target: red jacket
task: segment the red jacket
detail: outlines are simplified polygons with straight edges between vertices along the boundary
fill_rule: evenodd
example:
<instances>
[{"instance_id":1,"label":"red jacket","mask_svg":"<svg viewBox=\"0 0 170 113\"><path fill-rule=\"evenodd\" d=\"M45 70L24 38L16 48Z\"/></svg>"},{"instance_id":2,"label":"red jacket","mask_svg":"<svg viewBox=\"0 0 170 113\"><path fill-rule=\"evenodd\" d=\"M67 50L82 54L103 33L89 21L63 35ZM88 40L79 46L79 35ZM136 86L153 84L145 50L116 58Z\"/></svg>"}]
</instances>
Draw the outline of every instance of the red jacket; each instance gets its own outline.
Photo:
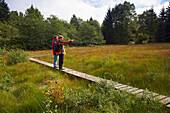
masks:
<instances>
[{"instance_id":1,"label":"red jacket","mask_svg":"<svg viewBox=\"0 0 170 113\"><path fill-rule=\"evenodd\" d=\"M65 50L64 48L64 44L65 45L71 42L70 40L66 41L67 42L62 41L59 39L60 40L54 41L52 43L52 47L53 55L63 54ZM62 50L61 48L60 52L54 52L54 43L58 43L56 42L59 41L62 46Z\"/></svg>"}]
</instances>

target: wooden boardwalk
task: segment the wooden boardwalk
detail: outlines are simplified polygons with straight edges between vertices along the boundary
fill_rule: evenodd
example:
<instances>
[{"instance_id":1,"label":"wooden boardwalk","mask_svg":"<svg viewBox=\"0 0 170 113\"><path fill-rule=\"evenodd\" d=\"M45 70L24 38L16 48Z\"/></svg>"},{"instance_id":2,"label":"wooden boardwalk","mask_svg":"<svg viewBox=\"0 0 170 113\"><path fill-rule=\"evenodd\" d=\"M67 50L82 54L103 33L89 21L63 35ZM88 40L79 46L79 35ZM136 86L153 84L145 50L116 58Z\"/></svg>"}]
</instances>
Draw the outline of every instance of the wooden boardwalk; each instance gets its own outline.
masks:
<instances>
[{"instance_id":1,"label":"wooden boardwalk","mask_svg":"<svg viewBox=\"0 0 170 113\"><path fill-rule=\"evenodd\" d=\"M130 86L119 83L109 80L104 79L99 77L97 77L87 74L80 72L67 68L63 67L64 71L63 69L62 72L78 77L83 79L87 79L86 80L94 82L107 81L107 83L113 83L115 87L115 89L122 90L120 91L125 91L132 94L140 96L144 94L148 94L146 95L153 97L154 100L159 101L164 104L166 105L166 107L170 108L170 97L169 97L162 95L156 94L158 93L146 92L145 90L132 87L133 86ZM32 56L32 58L29 58L30 61L45 65L46 66L53 68L53 64L43 61L36 59L35 60ZM39 57L41 57L45 55L41 55L39 56L38 57ZM36 57L37 56L33 56ZM56 70L58 70L57 68Z\"/></svg>"}]
</instances>

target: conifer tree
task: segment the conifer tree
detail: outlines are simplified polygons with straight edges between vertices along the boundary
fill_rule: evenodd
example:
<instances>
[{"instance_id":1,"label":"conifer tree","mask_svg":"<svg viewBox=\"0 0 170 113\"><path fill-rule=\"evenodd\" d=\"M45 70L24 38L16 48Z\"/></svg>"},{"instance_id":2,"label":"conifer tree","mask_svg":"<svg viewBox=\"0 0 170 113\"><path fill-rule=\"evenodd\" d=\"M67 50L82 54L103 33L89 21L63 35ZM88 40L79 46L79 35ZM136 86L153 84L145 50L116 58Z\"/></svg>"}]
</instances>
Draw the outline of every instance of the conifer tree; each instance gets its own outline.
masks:
<instances>
[{"instance_id":1,"label":"conifer tree","mask_svg":"<svg viewBox=\"0 0 170 113\"><path fill-rule=\"evenodd\" d=\"M111 44L114 42L112 40L113 26L112 18L111 11L109 8L106 16L103 22L102 28L102 32L104 36L104 40L106 40L106 44Z\"/></svg>"},{"instance_id":2,"label":"conifer tree","mask_svg":"<svg viewBox=\"0 0 170 113\"><path fill-rule=\"evenodd\" d=\"M155 35L156 39L156 42L159 42L157 43L161 42L165 42L166 41L165 36L165 27L166 15L164 7L161 9L160 15L159 13L158 23L158 27L156 33L156 37Z\"/></svg>"},{"instance_id":3,"label":"conifer tree","mask_svg":"<svg viewBox=\"0 0 170 113\"><path fill-rule=\"evenodd\" d=\"M165 33L166 38L166 42L170 42L170 7L169 5L166 10L166 24L165 29L166 35ZM170 5L170 1L169 4Z\"/></svg>"},{"instance_id":4,"label":"conifer tree","mask_svg":"<svg viewBox=\"0 0 170 113\"><path fill-rule=\"evenodd\" d=\"M0 21L7 21L7 20L9 16L10 11L9 13L9 7L8 6L5 2L5 0L0 0Z\"/></svg>"}]
</instances>

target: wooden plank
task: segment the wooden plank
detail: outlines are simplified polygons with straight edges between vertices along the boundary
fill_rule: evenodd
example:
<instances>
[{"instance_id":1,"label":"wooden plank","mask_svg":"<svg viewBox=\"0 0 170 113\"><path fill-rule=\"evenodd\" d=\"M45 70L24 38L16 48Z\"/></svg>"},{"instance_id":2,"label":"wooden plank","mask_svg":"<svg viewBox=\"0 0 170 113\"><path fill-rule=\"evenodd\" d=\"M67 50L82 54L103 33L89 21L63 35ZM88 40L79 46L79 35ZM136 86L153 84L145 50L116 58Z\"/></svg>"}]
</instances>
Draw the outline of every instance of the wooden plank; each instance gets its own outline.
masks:
<instances>
[{"instance_id":1,"label":"wooden plank","mask_svg":"<svg viewBox=\"0 0 170 113\"><path fill-rule=\"evenodd\" d=\"M124 84L117 83L116 86L122 86Z\"/></svg>"},{"instance_id":2,"label":"wooden plank","mask_svg":"<svg viewBox=\"0 0 170 113\"><path fill-rule=\"evenodd\" d=\"M120 89L128 86L126 85L122 85L117 87L119 88L117 89Z\"/></svg>"},{"instance_id":3,"label":"wooden plank","mask_svg":"<svg viewBox=\"0 0 170 113\"><path fill-rule=\"evenodd\" d=\"M168 108L170 108L170 104L169 104L165 106Z\"/></svg>"},{"instance_id":4,"label":"wooden plank","mask_svg":"<svg viewBox=\"0 0 170 113\"><path fill-rule=\"evenodd\" d=\"M155 97L159 95L160 94L155 93L151 93L151 96Z\"/></svg>"},{"instance_id":5,"label":"wooden plank","mask_svg":"<svg viewBox=\"0 0 170 113\"><path fill-rule=\"evenodd\" d=\"M153 98L157 96L159 96L159 94L150 92L143 91L145 92L143 92L139 94L136 95L141 96L146 95L148 97Z\"/></svg>"},{"instance_id":6,"label":"wooden plank","mask_svg":"<svg viewBox=\"0 0 170 113\"><path fill-rule=\"evenodd\" d=\"M119 88L117 87L123 86L123 84L117 83L116 85L115 83L115 88Z\"/></svg>"},{"instance_id":7,"label":"wooden plank","mask_svg":"<svg viewBox=\"0 0 170 113\"><path fill-rule=\"evenodd\" d=\"M126 86L122 84L120 85L116 85L115 88L118 89L121 87L126 87Z\"/></svg>"},{"instance_id":8,"label":"wooden plank","mask_svg":"<svg viewBox=\"0 0 170 113\"><path fill-rule=\"evenodd\" d=\"M166 105L169 104L170 104L170 97L168 97L166 98L161 100L160 102Z\"/></svg>"},{"instance_id":9,"label":"wooden plank","mask_svg":"<svg viewBox=\"0 0 170 113\"><path fill-rule=\"evenodd\" d=\"M160 96L157 96L153 99L157 101L167 98L165 97L167 96L162 95L158 95Z\"/></svg>"},{"instance_id":10,"label":"wooden plank","mask_svg":"<svg viewBox=\"0 0 170 113\"><path fill-rule=\"evenodd\" d=\"M138 88L131 88L133 89L126 90L126 91L131 93L132 92L138 90Z\"/></svg>"},{"instance_id":11,"label":"wooden plank","mask_svg":"<svg viewBox=\"0 0 170 113\"><path fill-rule=\"evenodd\" d=\"M144 92L144 90L142 89L138 89L140 90L133 91L132 94L138 94Z\"/></svg>"},{"instance_id":12,"label":"wooden plank","mask_svg":"<svg viewBox=\"0 0 170 113\"><path fill-rule=\"evenodd\" d=\"M116 84L113 85L116 87L118 87L122 85Z\"/></svg>"},{"instance_id":13,"label":"wooden plank","mask_svg":"<svg viewBox=\"0 0 170 113\"><path fill-rule=\"evenodd\" d=\"M122 88L119 90L126 90L124 91L131 89L135 87L129 86L127 87Z\"/></svg>"}]
</instances>

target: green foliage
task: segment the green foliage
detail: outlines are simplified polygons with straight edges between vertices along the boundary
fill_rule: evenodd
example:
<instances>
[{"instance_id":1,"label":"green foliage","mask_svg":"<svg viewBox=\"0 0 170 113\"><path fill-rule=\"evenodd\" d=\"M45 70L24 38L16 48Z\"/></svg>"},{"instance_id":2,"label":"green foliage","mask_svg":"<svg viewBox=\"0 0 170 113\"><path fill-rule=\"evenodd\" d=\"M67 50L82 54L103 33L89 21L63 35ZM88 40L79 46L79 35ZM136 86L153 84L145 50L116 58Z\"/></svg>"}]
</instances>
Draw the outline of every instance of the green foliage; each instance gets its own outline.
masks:
<instances>
[{"instance_id":1,"label":"green foliage","mask_svg":"<svg viewBox=\"0 0 170 113\"><path fill-rule=\"evenodd\" d=\"M9 23L3 22L5 23L0 22L0 48L6 48L7 50L11 49L15 49L22 46L20 42L19 44L19 40L21 39L21 36L19 34L19 30L11 25L7 24Z\"/></svg>"},{"instance_id":2,"label":"green foliage","mask_svg":"<svg viewBox=\"0 0 170 113\"><path fill-rule=\"evenodd\" d=\"M1 49L0 47L0 68L4 66L5 66L5 63L4 58L5 60L4 56L7 52L5 48Z\"/></svg>"},{"instance_id":3,"label":"green foliage","mask_svg":"<svg viewBox=\"0 0 170 113\"><path fill-rule=\"evenodd\" d=\"M149 35L149 42L155 42L155 36L157 25L156 21L157 17L155 12L154 11L152 7L151 9L144 11L143 14L139 15L139 25L140 23L139 33L141 33Z\"/></svg>"},{"instance_id":4,"label":"green foliage","mask_svg":"<svg viewBox=\"0 0 170 113\"><path fill-rule=\"evenodd\" d=\"M71 18L70 24L74 26L76 26L74 27L78 30L81 26L83 22L83 20L79 18L76 17L76 15L72 15L74 16Z\"/></svg>"},{"instance_id":5,"label":"green foliage","mask_svg":"<svg viewBox=\"0 0 170 113\"><path fill-rule=\"evenodd\" d=\"M165 35L165 23L161 21L157 21L159 22L158 29L157 28L155 39L156 37L156 42L157 42L161 43L166 42Z\"/></svg>"},{"instance_id":6,"label":"green foliage","mask_svg":"<svg viewBox=\"0 0 170 113\"><path fill-rule=\"evenodd\" d=\"M40 86L41 86L39 83L46 79L51 79L53 75L56 75L56 72L53 72L53 70L48 70L47 67L41 66L37 64L29 62L24 62L26 63L19 63L15 65L10 66L6 65L5 67L1 68L0 73L0 84L5 83L6 80L6 82L7 88L5 89L0 88L0 111L3 113L11 112L16 113L20 112L23 113L23 112L26 113L32 112L33 113L41 113L44 111L45 107L44 103L43 102L45 99L44 95L41 88L40 90ZM5 85L6 84L2 85L5 86ZM8 91L6 90L6 89L8 89ZM43 76L43 80L42 78ZM27 77L27 81L26 79ZM25 82L24 80L25 78Z\"/></svg>"},{"instance_id":7,"label":"green foliage","mask_svg":"<svg viewBox=\"0 0 170 113\"><path fill-rule=\"evenodd\" d=\"M43 93L38 88L35 84L30 83L26 83L19 86L19 87L15 89L11 92L19 102L20 103L19 106L17 106L19 112L23 112L21 111L28 112L38 112L43 111L43 108L44 106L42 102L44 99Z\"/></svg>"},{"instance_id":8,"label":"green foliage","mask_svg":"<svg viewBox=\"0 0 170 113\"><path fill-rule=\"evenodd\" d=\"M18 49L16 50L12 50L8 52L7 63L9 65L13 65L21 62L25 62L28 61L28 57L26 53L23 52L25 51Z\"/></svg>"},{"instance_id":9,"label":"green foliage","mask_svg":"<svg viewBox=\"0 0 170 113\"><path fill-rule=\"evenodd\" d=\"M149 39L149 35L141 33L138 33L137 40L136 38L135 44L142 44L147 43L148 39Z\"/></svg>"},{"instance_id":10,"label":"green foliage","mask_svg":"<svg viewBox=\"0 0 170 113\"><path fill-rule=\"evenodd\" d=\"M80 30L79 34L80 40L80 45L84 46L95 45L99 45L103 43L104 43L103 38L101 34L97 32L96 28L92 26L86 22L84 22L81 27Z\"/></svg>"},{"instance_id":11,"label":"green foliage","mask_svg":"<svg viewBox=\"0 0 170 113\"><path fill-rule=\"evenodd\" d=\"M9 16L9 8L6 2L4 1L6 0L0 0L0 21L7 21Z\"/></svg>"},{"instance_id":12,"label":"green foliage","mask_svg":"<svg viewBox=\"0 0 170 113\"><path fill-rule=\"evenodd\" d=\"M45 112L49 113L50 112L57 112L58 106L59 105L66 103L63 101L65 101L64 92L64 87L59 86L56 81L54 82L50 81L52 82L48 85L48 88L46 92L45 93L46 100L44 102L46 106L45 108Z\"/></svg>"},{"instance_id":13,"label":"green foliage","mask_svg":"<svg viewBox=\"0 0 170 113\"><path fill-rule=\"evenodd\" d=\"M165 26L165 30L166 42L170 42L170 26L169 28L170 24L170 6L168 6L166 10L166 22L165 20L166 25Z\"/></svg>"},{"instance_id":14,"label":"green foliage","mask_svg":"<svg viewBox=\"0 0 170 113\"><path fill-rule=\"evenodd\" d=\"M132 30L134 31L132 28L131 24L133 23L134 25L133 19L135 22L135 15L136 17L135 8L134 4L129 4L131 3L126 1L122 4L119 4L115 6L116 7L111 10L109 9L106 16L104 21L103 22L102 31L107 44L128 44L130 39L130 37Z\"/></svg>"},{"instance_id":15,"label":"green foliage","mask_svg":"<svg viewBox=\"0 0 170 113\"><path fill-rule=\"evenodd\" d=\"M0 84L0 89L4 90L9 91L9 87L11 84L12 82L13 84L13 79L9 73L5 72L4 71L2 77L1 75Z\"/></svg>"},{"instance_id":16,"label":"green foliage","mask_svg":"<svg viewBox=\"0 0 170 113\"><path fill-rule=\"evenodd\" d=\"M164 106L157 102L156 102L150 97L144 94L145 95L141 97L137 97L128 93L117 90L115 90L114 85L114 84L109 83L109 85L106 81L102 81L104 82L97 83L89 86L89 89L78 89L66 88L65 91L64 95L66 103L61 104L56 107L53 107L53 109L49 109L49 111L68 112L93 112L109 112L114 111L118 113L127 112L127 113L138 112L145 112L149 113L150 112L154 112L158 113L164 111L164 112L168 112L164 107Z\"/></svg>"},{"instance_id":17,"label":"green foliage","mask_svg":"<svg viewBox=\"0 0 170 113\"><path fill-rule=\"evenodd\" d=\"M106 44L111 44L115 42L111 40L114 40L112 39L113 37L112 33L113 31L113 25L111 13L111 10L109 9L105 18L102 25L102 31L104 38L105 41L106 39Z\"/></svg>"}]
</instances>

